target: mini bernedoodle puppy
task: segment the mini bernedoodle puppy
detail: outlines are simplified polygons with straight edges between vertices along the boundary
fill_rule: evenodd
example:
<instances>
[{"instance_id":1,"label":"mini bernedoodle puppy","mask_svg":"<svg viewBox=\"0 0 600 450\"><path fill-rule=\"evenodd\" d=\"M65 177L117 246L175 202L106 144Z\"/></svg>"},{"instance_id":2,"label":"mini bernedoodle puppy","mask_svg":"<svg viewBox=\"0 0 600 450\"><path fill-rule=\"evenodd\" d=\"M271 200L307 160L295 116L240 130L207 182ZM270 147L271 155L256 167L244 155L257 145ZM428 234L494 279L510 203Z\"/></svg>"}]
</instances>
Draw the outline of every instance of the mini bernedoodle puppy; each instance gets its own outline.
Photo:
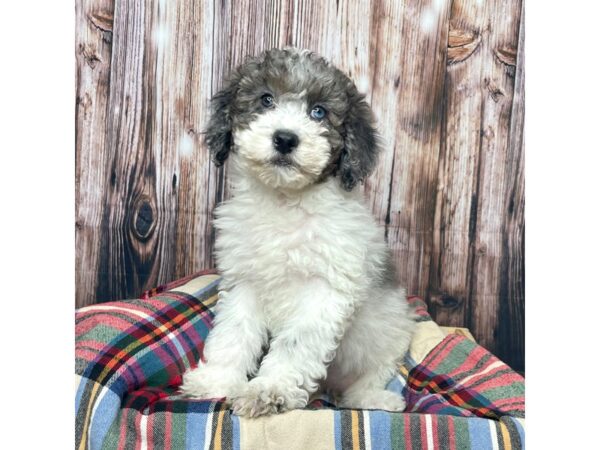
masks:
<instances>
[{"instance_id":1,"label":"mini bernedoodle puppy","mask_svg":"<svg viewBox=\"0 0 600 450\"><path fill-rule=\"evenodd\" d=\"M226 398L235 414L252 417L302 408L316 391L328 391L340 407L401 411L406 407L402 396L384 389L407 351L415 323L415 315L407 303L404 290L396 285L395 273L384 237L355 186L373 171L380 147L370 107L346 75L312 52L287 48L270 50L256 58L250 58L234 72L227 86L212 98L212 113L205 137L215 163L221 166L228 157L233 197L216 208L216 260L222 278L214 325L205 344L203 361L183 376L182 394L197 398Z\"/></svg>"}]
</instances>

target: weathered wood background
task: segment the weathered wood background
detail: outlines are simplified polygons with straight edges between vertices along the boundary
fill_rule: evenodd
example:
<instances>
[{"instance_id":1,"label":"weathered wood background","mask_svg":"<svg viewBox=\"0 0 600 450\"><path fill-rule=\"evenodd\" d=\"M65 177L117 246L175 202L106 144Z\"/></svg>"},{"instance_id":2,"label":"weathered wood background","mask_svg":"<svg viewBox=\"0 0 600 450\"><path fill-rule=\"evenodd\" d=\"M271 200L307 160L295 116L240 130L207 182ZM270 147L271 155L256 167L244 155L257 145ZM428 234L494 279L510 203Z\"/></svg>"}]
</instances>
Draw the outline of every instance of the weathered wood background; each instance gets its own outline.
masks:
<instances>
[{"instance_id":1,"label":"weathered wood background","mask_svg":"<svg viewBox=\"0 0 600 450\"><path fill-rule=\"evenodd\" d=\"M219 89L225 76L248 55L268 48L289 45L315 50L346 71L370 99L388 148L376 171L363 188L373 212L383 226L402 280L411 292L425 297L435 319L443 325L468 326L478 340L518 370L524 370L524 334L523 7L521 0L329 1L79 0L77 7L76 210L77 306L137 295L144 289L213 265L213 232L210 222L214 206L228 196L226 172L211 165L201 137L210 96Z\"/></svg>"}]
</instances>

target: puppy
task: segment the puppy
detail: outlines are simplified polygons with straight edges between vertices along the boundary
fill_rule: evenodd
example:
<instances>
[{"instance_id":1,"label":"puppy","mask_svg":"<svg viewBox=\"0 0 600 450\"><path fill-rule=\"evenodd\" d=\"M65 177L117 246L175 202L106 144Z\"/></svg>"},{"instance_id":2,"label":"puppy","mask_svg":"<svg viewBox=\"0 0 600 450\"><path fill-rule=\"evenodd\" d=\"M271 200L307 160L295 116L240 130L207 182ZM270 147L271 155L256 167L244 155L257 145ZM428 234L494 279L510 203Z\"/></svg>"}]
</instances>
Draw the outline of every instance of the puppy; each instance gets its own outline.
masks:
<instances>
[{"instance_id":1,"label":"puppy","mask_svg":"<svg viewBox=\"0 0 600 450\"><path fill-rule=\"evenodd\" d=\"M228 157L233 197L216 208L216 262L222 278L214 325L206 341L203 362L183 375L182 394L198 398L226 398L236 414L251 417L302 408L319 388L326 389L340 407L401 411L406 407L402 397L384 389L409 347L415 316L407 304L404 290L396 285L395 272L382 230L377 225L355 187L373 171L380 148L371 109L352 81L343 73L312 52L292 49L274 49L247 61L234 72L227 86L212 98L212 112L206 138L214 162L221 166Z\"/></svg>"}]
</instances>

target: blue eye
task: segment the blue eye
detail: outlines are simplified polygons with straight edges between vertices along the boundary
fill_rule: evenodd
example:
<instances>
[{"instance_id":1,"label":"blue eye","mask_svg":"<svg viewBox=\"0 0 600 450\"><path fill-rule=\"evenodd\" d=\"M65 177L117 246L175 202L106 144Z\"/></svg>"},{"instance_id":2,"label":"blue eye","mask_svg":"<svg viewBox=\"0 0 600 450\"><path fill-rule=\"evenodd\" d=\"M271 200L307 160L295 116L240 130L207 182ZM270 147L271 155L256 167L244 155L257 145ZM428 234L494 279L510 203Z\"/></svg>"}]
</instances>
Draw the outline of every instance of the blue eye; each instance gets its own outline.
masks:
<instances>
[{"instance_id":1,"label":"blue eye","mask_svg":"<svg viewBox=\"0 0 600 450\"><path fill-rule=\"evenodd\" d=\"M323 107L319 106L316 106L311 110L310 115L311 117L316 120L321 120L325 117L326 113L326 111Z\"/></svg>"},{"instance_id":2,"label":"blue eye","mask_svg":"<svg viewBox=\"0 0 600 450\"><path fill-rule=\"evenodd\" d=\"M264 107L269 108L273 106L274 104L274 99L272 95L270 94L264 94L261 98L261 103Z\"/></svg>"}]
</instances>

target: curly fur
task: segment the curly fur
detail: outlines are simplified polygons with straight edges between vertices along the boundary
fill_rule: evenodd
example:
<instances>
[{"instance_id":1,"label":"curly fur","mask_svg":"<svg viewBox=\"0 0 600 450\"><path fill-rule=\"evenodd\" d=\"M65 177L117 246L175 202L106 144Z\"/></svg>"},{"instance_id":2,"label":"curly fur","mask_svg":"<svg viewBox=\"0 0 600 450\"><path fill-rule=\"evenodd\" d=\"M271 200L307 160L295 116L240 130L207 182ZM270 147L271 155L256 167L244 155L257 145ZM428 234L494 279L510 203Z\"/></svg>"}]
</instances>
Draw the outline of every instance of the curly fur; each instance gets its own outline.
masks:
<instances>
[{"instance_id":1,"label":"curly fur","mask_svg":"<svg viewBox=\"0 0 600 450\"><path fill-rule=\"evenodd\" d=\"M207 141L215 163L221 164L229 157L233 197L217 207L215 225L217 230L216 255L218 268L223 277L214 325L204 347L204 361L184 375L183 394L200 398L225 397L237 415L256 416L304 407L313 393L327 388L340 406L398 411L404 410L403 398L384 389L409 346L415 318L407 304L404 290L397 286L389 252L382 233L354 187L372 172L376 163L379 146L371 109L348 77L312 52L287 49L269 51L237 68L228 85L213 98ZM273 134L280 129L296 133L299 145L284 156L274 149ZM309 114L316 104L325 108L327 116L315 121ZM274 97L274 105L265 108L260 99L266 92Z\"/></svg>"}]
</instances>

